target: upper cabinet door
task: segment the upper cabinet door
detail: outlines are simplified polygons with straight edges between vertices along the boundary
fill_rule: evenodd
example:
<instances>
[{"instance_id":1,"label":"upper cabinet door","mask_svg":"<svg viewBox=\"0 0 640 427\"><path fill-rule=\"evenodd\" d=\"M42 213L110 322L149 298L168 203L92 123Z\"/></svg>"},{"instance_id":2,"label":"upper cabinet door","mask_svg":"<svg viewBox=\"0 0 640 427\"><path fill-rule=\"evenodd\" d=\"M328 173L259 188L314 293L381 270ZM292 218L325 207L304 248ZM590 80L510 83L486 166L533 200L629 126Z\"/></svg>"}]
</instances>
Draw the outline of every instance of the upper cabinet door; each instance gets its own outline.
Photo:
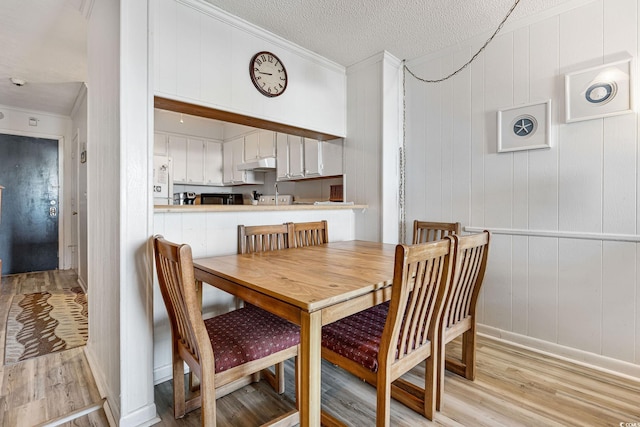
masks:
<instances>
[{"instance_id":1,"label":"upper cabinet door","mask_svg":"<svg viewBox=\"0 0 640 427\"><path fill-rule=\"evenodd\" d=\"M304 178L304 155L303 138L298 136L288 135L289 157L289 177L292 179L297 179Z\"/></svg>"},{"instance_id":2,"label":"upper cabinet door","mask_svg":"<svg viewBox=\"0 0 640 427\"><path fill-rule=\"evenodd\" d=\"M262 130L258 132L259 138L259 148L258 157L261 158L274 157L276 154L276 132L266 130Z\"/></svg>"},{"instance_id":3,"label":"upper cabinet door","mask_svg":"<svg viewBox=\"0 0 640 427\"><path fill-rule=\"evenodd\" d=\"M204 184L204 155L205 151L204 142L202 139L189 138L187 142L187 182L190 184Z\"/></svg>"},{"instance_id":4,"label":"upper cabinet door","mask_svg":"<svg viewBox=\"0 0 640 427\"><path fill-rule=\"evenodd\" d=\"M188 183L187 178L187 138L181 136L169 135L168 147L169 155L173 160L173 169L174 183Z\"/></svg>"},{"instance_id":5,"label":"upper cabinet door","mask_svg":"<svg viewBox=\"0 0 640 427\"><path fill-rule=\"evenodd\" d=\"M313 139L308 138L304 138L304 150L305 172L305 177L322 176L322 164L321 145L320 141Z\"/></svg>"},{"instance_id":6,"label":"upper cabinet door","mask_svg":"<svg viewBox=\"0 0 640 427\"><path fill-rule=\"evenodd\" d=\"M210 185L223 185L223 168L222 145L220 142L212 141L205 141L205 157L204 166L205 184Z\"/></svg>"},{"instance_id":7,"label":"upper cabinet door","mask_svg":"<svg viewBox=\"0 0 640 427\"><path fill-rule=\"evenodd\" d=\"M276 162L276 172L277 180L285 180L289 179L289 154L288 139L288 135L283 133L277 133L276 138L276 151L277 155Z\"/></svg>"},{"instance_id":8,"label":"upper cabinet door","mask_svg":"<svg viewBox=\"0 0 640 427\"><path fill-rule=\"evenodd\" d=\"M255 160L259 158L259 136L258 132L254 132L249 134L244 137L244 161L249 161ZM242 159L236 159L236 163L242 163L243 161Z\"/></svg>"}]
</instances>

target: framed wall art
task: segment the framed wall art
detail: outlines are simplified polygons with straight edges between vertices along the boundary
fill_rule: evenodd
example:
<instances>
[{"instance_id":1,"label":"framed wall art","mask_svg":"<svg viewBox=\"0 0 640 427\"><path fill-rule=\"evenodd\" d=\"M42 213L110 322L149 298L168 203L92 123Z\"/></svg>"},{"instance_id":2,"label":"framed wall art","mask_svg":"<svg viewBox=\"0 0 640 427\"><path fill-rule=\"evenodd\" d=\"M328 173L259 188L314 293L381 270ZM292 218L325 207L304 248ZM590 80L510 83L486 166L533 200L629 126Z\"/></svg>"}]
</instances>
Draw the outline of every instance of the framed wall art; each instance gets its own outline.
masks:
<instances>
[{"instance_id":1,"label":"framed wall art","mask_svg":"<svg viewBox=\"0 0 640 427\"><path fill-rule=\"evenodd\" d=\"M497 139L498 143L497 148L497 152L507 152L536 149L551 148L550 136L551 120L551 100L547 100L542 102L534 103L507 108L499 110L497 114L497 131L498 135Z\"/></svg>"},{"instance_id":2,"label":"framed wall art","mask_svg":"<svg viewBox=\"0 0 640 427\"><path fill-rule=\"evenodd\" d=\"M632 57L622 60L591 68L566 74L565 79L565 110L567 123L629 113L633 111L633 69L634 63Z\"/></svg>"}]
</instances>

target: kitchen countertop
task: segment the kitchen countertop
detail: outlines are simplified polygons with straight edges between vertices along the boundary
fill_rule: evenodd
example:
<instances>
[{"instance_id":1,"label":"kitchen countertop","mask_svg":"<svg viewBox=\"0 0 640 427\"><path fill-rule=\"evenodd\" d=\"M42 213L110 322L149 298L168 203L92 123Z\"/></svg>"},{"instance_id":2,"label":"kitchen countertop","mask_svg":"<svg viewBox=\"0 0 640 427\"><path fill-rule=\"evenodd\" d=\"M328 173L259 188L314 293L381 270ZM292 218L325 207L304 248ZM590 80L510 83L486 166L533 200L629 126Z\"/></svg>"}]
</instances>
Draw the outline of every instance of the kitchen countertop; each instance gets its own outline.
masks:
<instances>
[{"instance_id":1,"label":"kitchen countertop","mask_svg":"<svg viewBox=\"0 0 640 427\"><path fill-rule=\"evenodd\" d=\"M236 211L241 212L253 211L257 212L262 211L279 211L308 210L367 209L368 205L347 204L334 203L329 204L322 204L318 205L310 204L271 205L154 205L154 212L159 213L178 212L182 213L189 212L231 212Z\"/></svg>"}]
</instances>

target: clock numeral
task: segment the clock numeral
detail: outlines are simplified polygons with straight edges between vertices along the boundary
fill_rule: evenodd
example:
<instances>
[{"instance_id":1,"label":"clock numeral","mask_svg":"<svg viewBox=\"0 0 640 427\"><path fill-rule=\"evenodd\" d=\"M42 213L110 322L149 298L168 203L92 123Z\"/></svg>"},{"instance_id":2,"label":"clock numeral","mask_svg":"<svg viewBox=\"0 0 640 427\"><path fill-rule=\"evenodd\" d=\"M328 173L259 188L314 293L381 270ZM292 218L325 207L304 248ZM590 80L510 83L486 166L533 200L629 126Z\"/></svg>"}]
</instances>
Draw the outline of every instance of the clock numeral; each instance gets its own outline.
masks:
<instances>
[{"instance_id":1,"label":"clock numeral","mask_svg":"<svg viewBox=\"0 0 640 427\"><path fill-rule=\"evenodd\" d=\"M255 65L256 63L258 67L261 66L263 61L260 60L260 58L256 58L255 61ZM254 67L257 72L258 69Z\"/></svg>"},{"instance_id":2,"label":"clock numeral","mask_svg":"<svg viewBox=\"0 0 640 427\"><path fill-rule=\"evenodd\" d=\"M287 80L283 77L280 77L281 82L282 81L286 81Z\"/></svg>"}]
</instances>

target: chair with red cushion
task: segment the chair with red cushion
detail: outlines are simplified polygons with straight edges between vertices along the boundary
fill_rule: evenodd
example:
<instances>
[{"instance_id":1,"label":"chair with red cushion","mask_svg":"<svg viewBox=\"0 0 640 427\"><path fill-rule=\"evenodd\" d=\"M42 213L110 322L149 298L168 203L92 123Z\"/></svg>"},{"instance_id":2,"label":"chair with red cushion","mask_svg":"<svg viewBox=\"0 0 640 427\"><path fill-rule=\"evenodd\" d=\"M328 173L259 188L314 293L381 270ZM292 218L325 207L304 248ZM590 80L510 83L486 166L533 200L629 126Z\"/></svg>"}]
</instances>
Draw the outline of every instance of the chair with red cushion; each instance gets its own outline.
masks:
<instances>
[{"instance_id":1,"label":"chair with red cushion","mask_svg":"<svg viewBox=\"0 0 640 427\"><path fill-rule=\"evenodd\" d=\"M451 237L439 241L412 246L400 245L396 247L394 274L391 300L324 326L322 330L322 357L348 371L376 387L377 397L376 426L390 426L390 397L396 399L432 421L435 413L437 368L437 329L451 274L450 254L454 249ZM401 379L402 375L424 361L426 362L424 387L419 387ZM322 418L323 425L339 425L340 421L323 411Z\"/></svg>"},{"instance_id":2,"label":"chair with red cushion","mask_svg":"<svg viewBox=\"0 0 640 427\"><path fill-rule=\"evenodd\" d=\"M161 236L154 236L155 261L160 288L170 321L172 335L174 407L174 417L179 418L200 406L202 410L201 420L202 426L216 426L216 394L222 395L221 386L235 385L251 375L276 364L297 356L299 351L299 327L253 305L208 319L203 319L195 280L191 248L185 244L180 245L167 241ZM200 394L186 401L184 382L184 362L200 380ZM294 425L299 419L299 411L293 410L277 419L279 425Z\"/></svg>"}]
</instances>

